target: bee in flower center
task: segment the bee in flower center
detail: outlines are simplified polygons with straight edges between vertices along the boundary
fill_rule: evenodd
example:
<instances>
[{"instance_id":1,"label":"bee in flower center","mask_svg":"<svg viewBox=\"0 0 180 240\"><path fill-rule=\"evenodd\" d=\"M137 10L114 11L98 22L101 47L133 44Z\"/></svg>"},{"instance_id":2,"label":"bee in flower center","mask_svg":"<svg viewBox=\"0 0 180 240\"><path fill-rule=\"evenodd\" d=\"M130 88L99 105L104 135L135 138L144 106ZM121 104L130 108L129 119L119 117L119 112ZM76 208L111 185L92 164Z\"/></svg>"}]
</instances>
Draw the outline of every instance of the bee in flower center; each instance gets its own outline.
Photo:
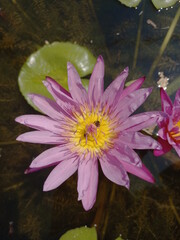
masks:
<instances>
[{"instance_id":1,"label":"bee in flower center","mask_svg":"<svg viewBox=\"0 0 180 240\"><path fill-rule=\"evenodd\" d=\"M95 121L94 123L96 127L100 127L100 121L96 120L98 121Z\"/></svg>"},{"instance_id":2,"label":"bee in flower center","mask_svg":"<svg viewBox=\"0 0 180 240\"><path fill-rule=\"evenodd\" d=\"M97 145L97 138L96 140L97 132L97 128L101 127L100 126L100 121L96 120L98 121L93 121L95 122L87 125L86 124L85 133L84 131L84 136L86 139L86 143L87 145L88 136L90 141L91 138L91 136L93 140L94 139Z\"/></svg>"}]
</instances>

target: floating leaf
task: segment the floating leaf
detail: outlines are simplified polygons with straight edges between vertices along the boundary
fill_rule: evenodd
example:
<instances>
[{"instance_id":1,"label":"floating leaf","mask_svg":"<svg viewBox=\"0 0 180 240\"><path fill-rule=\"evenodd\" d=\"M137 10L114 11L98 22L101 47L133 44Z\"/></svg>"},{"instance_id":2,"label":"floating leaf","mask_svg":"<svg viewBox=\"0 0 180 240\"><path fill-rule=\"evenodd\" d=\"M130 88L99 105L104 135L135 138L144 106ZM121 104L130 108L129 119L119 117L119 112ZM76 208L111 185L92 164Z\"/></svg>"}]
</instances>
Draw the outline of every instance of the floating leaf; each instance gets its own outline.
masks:
<instances>
[{"instance_id":1,"label":"floating leaf","mask_svg":"<svg viewBox=\"0 0 180 240\"><path fill-rule=\"evenodd\" d=\"M163 0L152 0L152 2L157 9L170 7L171 6L175 4L178 0L165 0L167 1Z\"/></svg>"},{"instance_id":2,"label":"floating leaf","mask_svg":"<svg viewBox=\"0 0 180 240\"><path fill-rule=\"evenodd\" d=\"M124 240L120 237L116 238L118 239L114 239L117 240Z\"/></svg>"},{"instance_id":3,"label":"floating leaf","mask_svg":"<svg viewBox=\"0 0 180 240\"><path fill-rule=\"evenodd\" d=\"M84 77L88 75L92 72L96 59L88 49L84 47L74 44L67 42L55 42L44 46L34 53L29 56L29 57L22 67L18 79L19 86L21 92L25 98L31 106L35 107L31 101L28 97L28 93L36 93L51 98L51 96L48 92L44 86L42 82L47 75L53 78L58 82L65 88L68 89L67 78L67 62L71 62L75 67L79 73L80 77ZM87 90L88 83L87 79L81 79Z\"/></svg>"},{"instance_id":4,"label":"floating leaf","mask_svg":"<svg viewBox=\"0 0 180 240\"><path fill-rule=\"evenodd\" d=\"M142 0L119 0L120 2L128 7L137 7L141 1Z\"/></svg>"},{"instance_id":5,"label":"floating leaf","mask_svg":"<svg viewBox=\"0 0 180 240\"><path fill-rule=\"evenodd\" d=\"M178 0L165 0L167 1L163 0L152 0L152 1L154 5L157 9L170 7L171 6L175 4ZM128 7L137 7L141 1L142 0L117 0L119 1L123 4L127 6Z\"/></svg>"},{"instance_id":6,"label":"floating leaf","mask_svg":"<svg viewBox=\"0 0 180 240\"><path fill-rule=\"evenodd\" d=\"M85 227L80 227L82 228L78 228L67 231L59 240L72 240L70 239L77 240L97 240L97 235L95 227L91 228Z\"/></svg>"}]
</instances>

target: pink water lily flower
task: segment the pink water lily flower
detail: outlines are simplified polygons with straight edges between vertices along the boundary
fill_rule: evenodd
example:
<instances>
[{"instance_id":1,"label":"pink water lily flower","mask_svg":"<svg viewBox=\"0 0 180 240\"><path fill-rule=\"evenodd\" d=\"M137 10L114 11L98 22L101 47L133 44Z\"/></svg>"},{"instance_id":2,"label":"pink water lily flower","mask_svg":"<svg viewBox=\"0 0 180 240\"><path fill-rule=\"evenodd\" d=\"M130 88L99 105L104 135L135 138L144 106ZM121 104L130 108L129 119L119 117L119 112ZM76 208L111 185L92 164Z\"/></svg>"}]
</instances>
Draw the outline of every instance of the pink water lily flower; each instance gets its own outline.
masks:
<instances>
[{"instance_id":1,"label":"pink water lily flower","mask_svg":"<svg viewBox=\"0 0 180 240\"><path fill-rule=\"evenodd\" d=\"M174 104L173 104L171 100L163 88L161 88L160 91L161 99L162 111L164 112L164 116L162 120L158 123L160 130L159 128L158 135L158 140L161 144L163 149L159 150L158 149L154 150L154 155L159 156L171 150L172 146L174 148L179 156L180 158L180 88L176 93Z\"/></svg>"},{"instance_id":2,"label":"pink water lily flower","mask_svg":"<svg viewBox=\"0 0 180 240\"><path fill-rule=\"evenodd\" d=\"M78 181L77 185L78 195L78 200L81 200L85 210L90 210L95 203L98 183L98 161L100 164L104 175L113 182L119 185L129 188L129 178L127 172L131 173L149 182L154 182L154 178L147 168L142 163L138 155L133 149L160 149L161 147L159 143L150 137L142 134L139 130L154 124L159 119L159 112L146 112L130 116L146 99L150 95L152 88L139 89L144 81L144 77L135 81L123 91L125 81L128 75L128 68L125 69L111 84L104 92L104 65L103 58L99 56L90 79L87 93L76 70L71 63L67 63L69 93L54 80L49 77L44 81L44 85L54 98L54 100L35 94L30 94L30 97L33 102L45 115L26 115L16 118L16 121L37 130L25 133L19 136L16 140L26 142L57 145L45 151L35 158L25 173L33 172L51 166L55 166L44 183L43 191L48 191L58 187L73 174L78 170Z\"/></svg>"}]
</instances>

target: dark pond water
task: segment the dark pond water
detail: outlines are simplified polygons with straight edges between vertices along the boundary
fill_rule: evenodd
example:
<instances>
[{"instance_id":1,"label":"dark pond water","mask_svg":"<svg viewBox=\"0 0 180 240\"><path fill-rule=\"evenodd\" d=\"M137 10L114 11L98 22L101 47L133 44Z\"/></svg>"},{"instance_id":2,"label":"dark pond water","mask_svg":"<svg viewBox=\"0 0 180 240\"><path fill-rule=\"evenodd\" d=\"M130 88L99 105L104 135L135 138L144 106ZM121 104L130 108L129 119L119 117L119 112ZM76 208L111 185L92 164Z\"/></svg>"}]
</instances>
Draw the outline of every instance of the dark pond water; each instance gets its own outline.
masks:
<instances>
[{"instance_id":1,"label":"dark pond water","mask_svg":"<svg viewBox=\"0 0 180 240\"><path fill-rule=\"evenodd\" d=\"M130 175L131 187L129 191L122 187L114 185L100 173L99 189L96 204L89 212L85 212L77 198L76 184L77 178L76 174L56 190L44 193L42 189L43 183L51 169L49 169L24 176L24 171L29 165L33 158L43 151L48 146L15 142L16 137L27 130L27 128L15 123L14 118L23 114L36 112L27 103L19 92L17 81L19 71L26 58L44 44L46 40L50 42L57 41L66 41L75 42L90 49L95 56L102 54L106 65L105 85L108 86L113 79L126 66L130 67L129 81L144 75L148 76L144 86L154 86L153 93L140 110L149 110L160 109L159 89L157 85L159 78L158 72L163 72L165 76L169 78L168 93L173 100L175 92L180 86L180 22L174 20L180 16L179 3L172 8L158 12L148 0L144 1L137 9L126 8L115 0L60 1L50 0L14 0L10 1L1 0L0 5L0 121L0 187L1 191L0 200L0 239L36 240L43 239L53 240L58 239L67 230L85 225L90 226L97 224L98 239L113 240L121 234L124 239L134 240L139 239L154 240L161 239L165 240L180 239L180 159L173 150L162 157L154 157L152 151L139 151L140 156L156 178L156 183L152 185Z\"/></svg>"}]
</instances>

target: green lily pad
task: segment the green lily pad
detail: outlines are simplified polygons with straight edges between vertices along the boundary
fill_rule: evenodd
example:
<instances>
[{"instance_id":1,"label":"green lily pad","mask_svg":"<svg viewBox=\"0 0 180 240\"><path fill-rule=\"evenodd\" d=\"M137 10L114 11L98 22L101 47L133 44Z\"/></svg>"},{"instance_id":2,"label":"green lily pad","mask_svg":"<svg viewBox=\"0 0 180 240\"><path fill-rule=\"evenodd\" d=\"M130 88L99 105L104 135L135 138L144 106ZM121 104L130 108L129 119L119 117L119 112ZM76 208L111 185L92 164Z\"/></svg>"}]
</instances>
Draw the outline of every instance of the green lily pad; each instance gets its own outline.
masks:
<instances>
[{"instance_id":1,"label":"green lily pad","mask_svg":"<svg viewBox=\"0 0 180 240\"><path fill-rule=\"evenodd\" d=\"M88 49L79 45L68 42L55 42L50 44L44 46L34 53L29 56L29 57L22 67L19 74L18 81L21 92L29 104L36 109L32 102L28 97L28 93L33 93L40 94L47 97L52 98L44 86L42 82L47 75L53 78L65 88L68 90L67 77L67 62L71 62L77 70L81 78L91 74L96 61L96 59ZM81 79L84 85L87 90L88 84L87 79Z\"/></svg>"},{"instance_id":2,"label":"green lily pad","mask_svg":"<svg viewBox=\"0 0 180 240\"><path fill-rule=\"evenodd\" d=\"M171 6L175 4L178 0L167 0L169 1L161 0L152 0L152 2L157 9L170 7Z\"/></svg>"},{"instance_id":3,"label":"green lily pad","mask_svg":"<svg viewBox=\"0 0 180 240\"><path fill-rule=\"evenodd\" d=\"M152 1L154 5L157 9L164 8L166 8L174 5L178 0L167 0L169 1L161 0L152 0ZM119 1L123 4L127 6L128 7L137 7L141 1L142 0L117 0Z\"/></svg>"},{"instance_id":4,"label":"green lily pad","mask_svg":"<svg viewBox=\"0 0 180 240\"><path fill-rule=\"evenodd\" d=\"M97 240L97 235L95 227L91 228L85 227L81 227L79 228L73 229L66 232L59 240L72 240L70 239L77 240Z\"/></svg>"},{"instance_id":5,"label":"green lily pad","mask_svg":"<svg viewBox=\"0 0 180 240\"><path fill-rule=\"evenodd\" d=\"M120 2L128 7L137 7L141 1L142 0L119 0Z\"/></svg>"},{"instance_id":6,"label":"green lily pad","mask_svg":"<svg viewBox=\"0 0 180 240\"><path fill-rule=\"evenodd\" d=\"M114 239L117 240L124 240L120 237L116 238L118 239Z\"/></svg>"}]
</instances>

